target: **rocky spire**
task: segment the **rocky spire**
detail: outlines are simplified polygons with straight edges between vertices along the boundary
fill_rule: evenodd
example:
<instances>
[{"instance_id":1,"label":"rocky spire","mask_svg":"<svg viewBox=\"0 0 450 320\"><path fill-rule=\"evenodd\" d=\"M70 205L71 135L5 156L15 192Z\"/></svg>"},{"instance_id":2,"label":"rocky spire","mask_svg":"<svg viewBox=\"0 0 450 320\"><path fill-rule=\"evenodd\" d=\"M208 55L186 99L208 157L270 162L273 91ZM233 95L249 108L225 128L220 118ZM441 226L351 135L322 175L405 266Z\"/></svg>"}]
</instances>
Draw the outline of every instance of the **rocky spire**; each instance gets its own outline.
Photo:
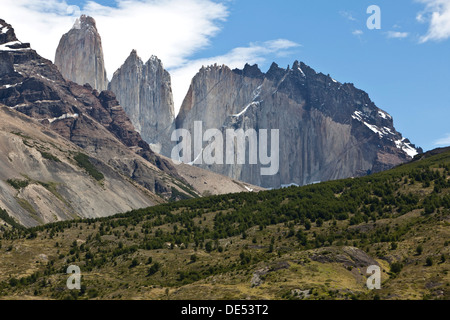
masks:
<instances>
[{"instance_id":1,"label":"rocky spire","mask_svg":"<svg viewBox=\"0 0 450 320\"><path fill-rule=\"evenodd\" d=\"M107 89L108 83L105 67L103 53L101 38L97 30L95 20L91 17L82 15L75 23L71 30L62 36L56 52L55 63L65 78L82 85L89 83L95 89L102 91Z\"/></svg>"},{"instance_id":2,"label":"rocky spire","mask_svg":"<svg viewBox=\"0 0 450 320\"><path fill-rule=\"evenodd\" d=\"M2 45L10 42L17 41L17 39L15 35L14 30L11 25L10 25L4 21L5 20L0 19L0 45Z\"/></svg>"},{"instance_id":3,"label":"rocky spire","mask_svg":"<svg viewBox=\"0 0 450 320\"><path fill-rule=\"evenodd\" d=\"M4 21L5 20L0 19L0 87L4 81L8 81L3 77L6 75L15 73L14 64L14 58L11 53L34 54L36 53L30 49L30 43L23 43L18 40L15 34L13 27L9 24Z\"/></svg>"},{"instance_id":4,"label":"rocky spire","mask_svg":"<svg viewBox=\"0 0 450 320\"><path fill-rule=\"evenodd\" d=\"M15 34L15 32L12 26L4 21L5 20L0 19L0 51L26 50L30 50L30 44L28 43L23 43L18 40Z\"/></svg>"},{"instance_id":5,"label":"rocky spire","mask_svg":"<svg viewBox=\"0 0 450 320\"><path fill-rule=\"evenodd\" d=\"M171 148L169 139L174 128L174 105L171 84L171 79L169 74L164 68L162 63L157 57L152 56L145 65L134 49L123 65L115 73L108 88L115 93L121 105L124 109L135 127L141 134L144 140L149 143L154 151L166 155L170 155Z\"/></svg>"}]
</instances>

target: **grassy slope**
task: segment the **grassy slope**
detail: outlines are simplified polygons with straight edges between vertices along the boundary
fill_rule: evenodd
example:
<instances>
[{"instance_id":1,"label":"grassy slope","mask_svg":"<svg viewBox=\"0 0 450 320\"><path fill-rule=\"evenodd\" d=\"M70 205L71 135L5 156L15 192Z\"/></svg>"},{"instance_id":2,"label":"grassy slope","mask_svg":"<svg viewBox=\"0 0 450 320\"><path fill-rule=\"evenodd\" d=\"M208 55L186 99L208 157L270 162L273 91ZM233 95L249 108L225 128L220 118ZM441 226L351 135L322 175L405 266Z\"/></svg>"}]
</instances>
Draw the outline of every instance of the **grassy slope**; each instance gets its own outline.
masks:
<instances>
[{"instance_id":1,"label":"grassy slope","mask_svg":"<svg viewBox=\"0 0 450 320\"><path fill-rule=\"evenodd\" d=\"M28 230L4 229L0 234L0 297L6 299L22 298L39 299L91 298L114 299L372 299L450 299L450 246L450 151L385 172L360 179L348 179L299 188L220 196L178 202L98 220L64 222ZM72 263L81 267L83 287L81 291L67 291L65 269ZM366 268L371 264L379 264L383 269L381 290L369 291L366 287ZM390 267L397 262L401 271L393 274ZM416 252L419 246L423 249L420 255Z\"/></svg>"}]
</instances>

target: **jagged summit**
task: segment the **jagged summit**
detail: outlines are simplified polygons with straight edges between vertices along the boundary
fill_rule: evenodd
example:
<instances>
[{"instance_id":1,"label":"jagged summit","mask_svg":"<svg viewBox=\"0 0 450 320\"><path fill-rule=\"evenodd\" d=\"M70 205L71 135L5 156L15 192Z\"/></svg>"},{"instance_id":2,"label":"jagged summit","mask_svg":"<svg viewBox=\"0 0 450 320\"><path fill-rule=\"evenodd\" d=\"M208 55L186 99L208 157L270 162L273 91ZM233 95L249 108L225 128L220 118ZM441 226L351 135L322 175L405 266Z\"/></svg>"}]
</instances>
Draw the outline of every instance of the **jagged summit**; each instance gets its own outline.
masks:
<instances>
[{"instance_id":1,"label":"jagged summit","mask_svg":"<svg viewBox=\"0 0 450 320\"><path fill-rule=\"evenodd\" d=\"M108 82L104 61L101 38L97 30L95 20L90 16L82 15L75 23L71 30L67 33L63 35L58 46L55 57L55 63L65 78L81 85L88 83L95 89L99 91L107 90Z\"/></svg>"},{"instance_id":2,"label":"jagged summit","mask_svg":"<svg viewBox=\"0 0 450 320\"><path fill-rule=\"evenodd\" d=\"M174 121L175 117L173 97L171 86L171 79L169 73L165 70L161 61L158 57L152 55L145 64L138 54L136 50L132 50L125 62L115 73L108 88L115 93L121 105L129 116L137 131L140 132L144 140L149 143L154 151L166 155L170 155L171 151L171 143L170 138L171 134L174 129Z\"/></svg>"},{"instance_id":3,"label":"jagged summit","mask_svg":"<svg viewBox=\"0 0 450 320\"><path fill-rule=\"evenodd\" d=\"M3 44L14 41L18 41L17 40L14 30L10 24L6 23L6 21L2 19L0 19L0 44Z\"/></svg>"},{"instance_id":4,"label":"jagged summit","mask_svg":"<svg viewBox=\"0 0 450 320\"><path fill-rule=\"evenodd\" d=\"M0 127L1 152L0 163L0 207L4 208L24 225L29 226L70 218L105 216L135 208L145 207L163 201L156 193L162 194L172 189L163 182L163 175L172 175L169 163L157 157L135 130L111 92L104 91L100 94L88 86L80 86L75 83L66 81L52 62L39 56L35 50L0 50L0 99L2 123ZM21 208L20 201L13 200L18 191L6 185L8 179L24 179L25 176L31 186L23 188L21 197L25 197L30 204L26 209ZM77 167L73 157L78 153L84 153L84 163L89 160L96 169L96 179ZM8 34L7 43L18 41L11 26L1 21L3 34ZM44 187L51 184L57 186L51 192ZM22 133L27 135L27 142L23 143L20 137ZM94 181L104 179L102 186ZM34 183L42 181L45 186Z\"/></svg>"},{"instance_id":5,"label":"jagged summit","mask_svg":"<svg viewBox=\"0 0 450 320\"><path fill-rule=\"evenodd\" d=\"M194 78L176 120L176 129L186 129L193 133L193 126L196 121L202 121L204 130L219 128L224 132L228 129L241 129L246 130L252 128L275 129L280 131L280 170L276 176L261 176L259 167L254 165L201 165L201 167L247 182L268 188L278 188L284 185L304 185L316 182L366 175L371 172L379 172L410 160L423 150L416 147L395 129L392 116L376 106L367 93L348 83L343 84L299 61L294 61L292 67L282 68L276 63L272 64L266 73L261 72L257 65L231 70L225 66L220 67L216 65L202 68ZM199 155L191 155L195 158Z\"/></svg>"},{"instance_id":6,"label":"jagged summit","mask_svg":"<svg viewBox=\"0 0 450 320\"><path fill-rule=\"evenodd\" d=\"M127 58L124 63L124 65L131 63L136 63L138 61L142 61L142 60L139 55L138 56L137 50L133 49L130 54ZM114 75L120 71L123 66L122 66L117 70L115 71Z\"/></svg>"},{"instance_id":7,"label":"jagged summit","mask_svg":"<svg viewBox=\"0 0 450 320\"><path fill-rule=\"evenodd\" d=\"M93 28L93 29L97 30L96 26L96 22L95 19L89 16L83 15L81 15L80 18L77 18L72 29L76 29L77 30Z\"/></svg>"},{"instance_id":8,"label":"jagged summit","mask_svg":"<svg viewBox=\"0 0 450 320\"><path fill-rule=\"evenodd\" d=\"M0 19L0 51L26 50L30 50L30 44L28 43L23 43L18 40L15 34L13 27L4 20Z\"/></svg>"},{"instance_id":9,"label":"jagged summit","mask_svg":"<svg viewBox=\"0 0 450 320\"><path fill-rule=\"evenodd\" d=\"M264 74L260 69L257 64L251 65L247 63L242 70L238 69L233 69L233 73L234 72L242 76L252 78L263 78L264 76Z\"/></svg>"}]
</instances>

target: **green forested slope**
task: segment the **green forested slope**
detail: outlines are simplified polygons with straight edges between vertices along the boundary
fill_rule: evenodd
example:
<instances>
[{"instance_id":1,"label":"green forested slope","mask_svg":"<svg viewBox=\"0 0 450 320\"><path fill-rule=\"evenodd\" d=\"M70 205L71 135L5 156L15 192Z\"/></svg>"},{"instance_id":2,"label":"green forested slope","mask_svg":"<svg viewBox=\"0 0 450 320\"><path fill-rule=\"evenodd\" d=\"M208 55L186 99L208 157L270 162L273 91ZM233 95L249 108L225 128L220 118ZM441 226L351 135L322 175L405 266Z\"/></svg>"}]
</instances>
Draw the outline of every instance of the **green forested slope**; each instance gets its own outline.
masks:
<instances>
[{"instance_id":1,"label":"green forested slope","mask_svg":"<svg viewBox=\"0 0 450 320\"><path fill-rule=\"evenodd\" d=\"M382 173L362 178L341 180L298 188L292 188L256 193L246 193L189 200L136 211L104 219L62 222L32 229L19 229L9 226L2 226L0 256L0 298L108 299L351 299L448 299L450 295L450 278L448 274L450 254L450 151L441 150L418 158L413 162ZM369 291L366 286L366 268L374 263L383 269L381 290ZM69 291L65 286L68 275L64 272L70 264L80 266L82 273L82 291Z\"/></svg>"}]
</instances>

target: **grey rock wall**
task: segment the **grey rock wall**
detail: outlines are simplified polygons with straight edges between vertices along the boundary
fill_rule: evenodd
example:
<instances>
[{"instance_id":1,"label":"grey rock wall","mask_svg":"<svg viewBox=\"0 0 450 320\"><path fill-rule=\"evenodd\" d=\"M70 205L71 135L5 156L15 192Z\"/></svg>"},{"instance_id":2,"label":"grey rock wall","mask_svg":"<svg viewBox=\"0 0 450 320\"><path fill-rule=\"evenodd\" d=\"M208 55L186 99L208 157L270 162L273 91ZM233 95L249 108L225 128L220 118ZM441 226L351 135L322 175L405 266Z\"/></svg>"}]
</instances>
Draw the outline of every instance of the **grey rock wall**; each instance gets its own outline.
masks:
<instances>
[{"instance_id":1,"label":"grey rock wall","mask_svg":"<svg viewBox=\"0 0 450 320\"><path fill-rule=\"evenodd\" d=\"M67 33L63 35L58 46L55 57L55 64L59 69L64 78L82 85L89 83L95 89L99 91L107 90L108 84L107 74L106 73L101 38L97 30L95 20L89 16L82 15L76 22L71 30Z\"/></svg>"},{"instance_id":2,"label":"grey rock wall","mask_svg":"<svg viewBox=\"0 0 450 320\"><path fill-rule=\"evenodd\" d=\"M108 89L115 93L119 102L129 117L136 129L141 135L145 141L149 143L154 151L166 155L170 155L170 136L174 128L174 107L170 75L163 67L162 62L153 55L145 65L134 49L123 65L115 72Z\"/></svg>"},{"instance_id":3,"label":"grey rock wall","mask_svg":"<svg viewBox=\"0 0 450 320\"><path fill-rule=\"evenodd\" d=\"M268 188L277 188L290 184L303 185L317 182L365 175L369 173L385 170L409 160L421 150L417 149L394 128L392 116L375 106L366 93L356 88L351 84L342 84L328 76L319 73L302 63L295 62L292 68L284 69L274 64L266 74L262 73L257 66L247 66L242 70L232 70L225 66L212 66L202 69L194 78L176 121L177 128L187 129L193 134L195 121L202 121L204 130L216 128L222 131L224 138L226 129L256 129L279 130L279 172L272 176L262 176L260 161L255 165L249 164L249 146L247 146L246 164L220 165L198 164L203 168L243 181ZM191 159L196 159L198 155L193 150ZM268 150L271 151L271 142L269 138ZM227 152L225 143L223 153Z\"/></svg>"}]
</instances>

